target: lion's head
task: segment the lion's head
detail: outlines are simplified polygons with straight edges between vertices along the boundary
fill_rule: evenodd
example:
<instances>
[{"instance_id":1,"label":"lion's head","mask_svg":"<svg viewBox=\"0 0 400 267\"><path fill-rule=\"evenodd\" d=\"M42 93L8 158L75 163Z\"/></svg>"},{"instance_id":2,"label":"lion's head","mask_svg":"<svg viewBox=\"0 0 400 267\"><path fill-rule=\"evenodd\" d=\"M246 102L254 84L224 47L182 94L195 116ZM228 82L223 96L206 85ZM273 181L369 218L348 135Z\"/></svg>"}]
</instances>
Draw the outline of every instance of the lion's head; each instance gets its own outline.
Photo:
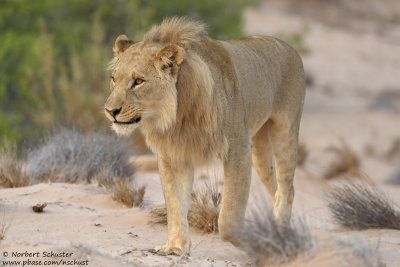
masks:
<instances>
[{"instance_id":1,"label":"lion's head","mask_svg":"<svg viewBox=\"0 0 400 267\"><path fill-rule=\"evenodd\" d=\"M176 119L177 101L176 83L178 71L185 57L185 49L175 44L165 45L153 42L141 42L135 43L127 38L125 35L120 35L115 41L114 50L115 56L110 65L112 72L110 84L111 89L111 93L106 102L105 107L105 114L112 123L113 128L118 134L127 135L131 133L136 127L142 124L151 124L156 126L158 130L163 131L169 127Z\"/></svg>"},{"instance_id":2,"label":"lion's head","mask_svg":"<svg viewBox=\"0 0 400 267\"><path fill-rule=\"evenodd\" d=\"M105 105L105 113L112 123L113 129L119 134L128 135L139 126L146 139L146 143L152 151L160 155L173 153L175 162L203 162L215 155L225 155L227 148L227 143L221 129L223 125L223 105L226 101L219 101L214 90L215 84L211 70L217 70L214 65L208 65L213 57L210 44L214 44L214 48L219 46L209 38L202 23L185 18L170 18L165 20L159 25L153 26L144 36L143 41L135 43L131 41L124 35L118 37L114 46L114 59L110 62L111 76L111 93ZM218 86L223 88L223 83Z\"/></svg>"}]
</instances>

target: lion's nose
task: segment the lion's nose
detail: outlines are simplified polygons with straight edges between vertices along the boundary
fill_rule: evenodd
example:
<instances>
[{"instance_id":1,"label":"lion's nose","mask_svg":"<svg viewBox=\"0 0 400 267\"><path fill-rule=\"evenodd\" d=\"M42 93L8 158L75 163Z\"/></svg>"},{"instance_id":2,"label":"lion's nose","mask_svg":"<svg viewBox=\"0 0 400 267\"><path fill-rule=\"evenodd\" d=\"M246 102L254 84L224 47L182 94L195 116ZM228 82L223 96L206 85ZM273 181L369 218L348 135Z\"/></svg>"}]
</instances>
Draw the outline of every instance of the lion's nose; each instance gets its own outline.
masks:
<instances>
[{"instance_id":1,"label":"lion's nose","mask_svg":"<svg viewBox=\"0 0 400 267\"><path fill-rule=\"evenodd\" d=\"M115 119L118 114L120 113L121 109L121 108L109 110L110 109L105 108L105 109L107 112L108 113Z\"/></svg>"}]
</instances>

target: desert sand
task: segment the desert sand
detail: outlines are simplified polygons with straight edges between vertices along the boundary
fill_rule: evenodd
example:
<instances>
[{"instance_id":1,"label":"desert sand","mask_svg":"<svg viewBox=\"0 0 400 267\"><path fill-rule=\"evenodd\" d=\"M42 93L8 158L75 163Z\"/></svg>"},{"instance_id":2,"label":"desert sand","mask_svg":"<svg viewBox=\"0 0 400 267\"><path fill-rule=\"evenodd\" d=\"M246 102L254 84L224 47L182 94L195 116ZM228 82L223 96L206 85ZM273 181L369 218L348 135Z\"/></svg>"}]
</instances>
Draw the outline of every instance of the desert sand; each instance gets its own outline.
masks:
<instances>
[{"instance_id":1,"label":"desert sand","mask_svg":"<svg viewBox=\"0 0 400 267\"><path fill-rule=\"evenodd\" d=\"M357 261L357 256L330 243L337 239L362 240L376 249L382 263L388 266L400 266L400 230L376 230L350 231L333 224L326 204L326 195L332 187L353 178L347 177L327 181L322 177L334 158L331 148L339 145L343 139L359 158L361 170L368 182L373 184L395 203L400 204L400 185L391 185L385 181L399 169L399 157L390 160L384 157L400 134L400 26L399 19L400 7L396 1L369 1L360 9L355 8L353 0L326 10L311 0L307 1L281 1L263 1L260 7L245 11L245 32L249 35L257 34L278 36L282 33L298 32L305 23L309 29L304 38L306 53L302 55L306 72L310 80L306 98L300 133L300 142L305 144L308 152L304 166L297 168L295 178L294 216L300 217L307 223L316 242L316 249L292 262L288 266L368 266L368 263ZM255 261L241 250L220 240L218 234L205 234L191 228L192 252L191 257L161 256L150 253L149 249L164 243L167 237L166 225L151 224L150 209L164 203L158 172L136 172L135 183L147 186L143 207L128 208L112 199L111 193L98 185L54 183L44 183L20 188L0 189L0 222L9 226L0 245L0 261L11 260L67 260L86 261L91 266L251 266ZM253 170L249 207L271 203L270 198ZM196 176L207 175L221 179L222 175L221 166L217 163L196 170ZM43 257L42 252L73 252L70 257ZM40 257L13 257L11 252L39 252ZM33 212L32 205L46 202L47 206L42 214Z\"/></svg>"}]
</instances>

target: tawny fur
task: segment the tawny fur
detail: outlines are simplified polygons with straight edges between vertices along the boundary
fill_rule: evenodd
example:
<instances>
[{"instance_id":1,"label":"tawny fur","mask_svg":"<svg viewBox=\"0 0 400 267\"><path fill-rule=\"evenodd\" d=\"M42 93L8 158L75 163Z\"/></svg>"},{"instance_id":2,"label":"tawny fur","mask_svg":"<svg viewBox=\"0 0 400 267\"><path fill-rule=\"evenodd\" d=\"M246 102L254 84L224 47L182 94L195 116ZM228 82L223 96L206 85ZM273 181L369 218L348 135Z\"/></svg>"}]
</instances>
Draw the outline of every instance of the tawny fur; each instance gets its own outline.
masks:
<instances>
[{"instance_id":1,"label":"tawny fur","mask_svg":"<svg viewBox=\"0 0 400 267\"><path fill-rule=\"evenodd\" d=\"M219 158L224 164L224 188L219 222L219 231L222 238L237 245L235 234L243 224L250 184L251 161L274 202L274 211L279 223L289 224L294 193L293 180L296 163L299 127L305 91L302 61L296 52L283 42L271 37L251 37L239 40L217 41L208 36L202 23L183 18L171 18L152 28L145 36L143 41L126 46L127 42L125 36L119 37L114 47L115 56L109 65L113 72L112 91L105 105L106 115L113 123L114 130L120 134L129 134L137 127L141 128L149 147L158 155L160 173L167 209L169 237L166 245L156 248L166 253L187 254L190 250L187 216L193 181L193 167L205 164L214 158ZM117 122L131 122L140 117L139 123L123 124ZM137 77L145 81L141 84L133 85Z\"/></svg>"}]
</instances>

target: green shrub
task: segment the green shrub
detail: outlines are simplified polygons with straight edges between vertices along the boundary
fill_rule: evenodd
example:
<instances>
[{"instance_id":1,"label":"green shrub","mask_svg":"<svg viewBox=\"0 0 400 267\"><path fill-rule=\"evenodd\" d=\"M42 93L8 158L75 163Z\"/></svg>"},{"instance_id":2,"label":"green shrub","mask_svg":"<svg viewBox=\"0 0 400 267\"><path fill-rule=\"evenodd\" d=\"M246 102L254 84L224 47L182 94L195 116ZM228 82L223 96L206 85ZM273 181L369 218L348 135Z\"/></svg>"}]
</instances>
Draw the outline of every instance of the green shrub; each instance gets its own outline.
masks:
<instances>
[{"instance_id":1,"label":"green shrub","mask_svg":"<svg viewBox=\"0 0 400 267\"><path fill-rule=\"evenodd\" d=\"M0 138L6 138L11 142L19 143L24 140L35 140L47 130L58 126L72 126L86 131L106 124L102 112L102 105L107 94L109 74L105 71L107 62L112 56L112 45L117 35L124 33L136 40L140 40L150 26L161 21L165 16L184 15L202 20L208 24L211 36L218 38L232 38L241 36L242 10L246 6L259 0L217 0L195 1L173 0L169 1L143 0L120 0L116 1L102 0L44 0L40 1L20 0L0 0L0 76Z\"/></svg>"}]
</instances>

